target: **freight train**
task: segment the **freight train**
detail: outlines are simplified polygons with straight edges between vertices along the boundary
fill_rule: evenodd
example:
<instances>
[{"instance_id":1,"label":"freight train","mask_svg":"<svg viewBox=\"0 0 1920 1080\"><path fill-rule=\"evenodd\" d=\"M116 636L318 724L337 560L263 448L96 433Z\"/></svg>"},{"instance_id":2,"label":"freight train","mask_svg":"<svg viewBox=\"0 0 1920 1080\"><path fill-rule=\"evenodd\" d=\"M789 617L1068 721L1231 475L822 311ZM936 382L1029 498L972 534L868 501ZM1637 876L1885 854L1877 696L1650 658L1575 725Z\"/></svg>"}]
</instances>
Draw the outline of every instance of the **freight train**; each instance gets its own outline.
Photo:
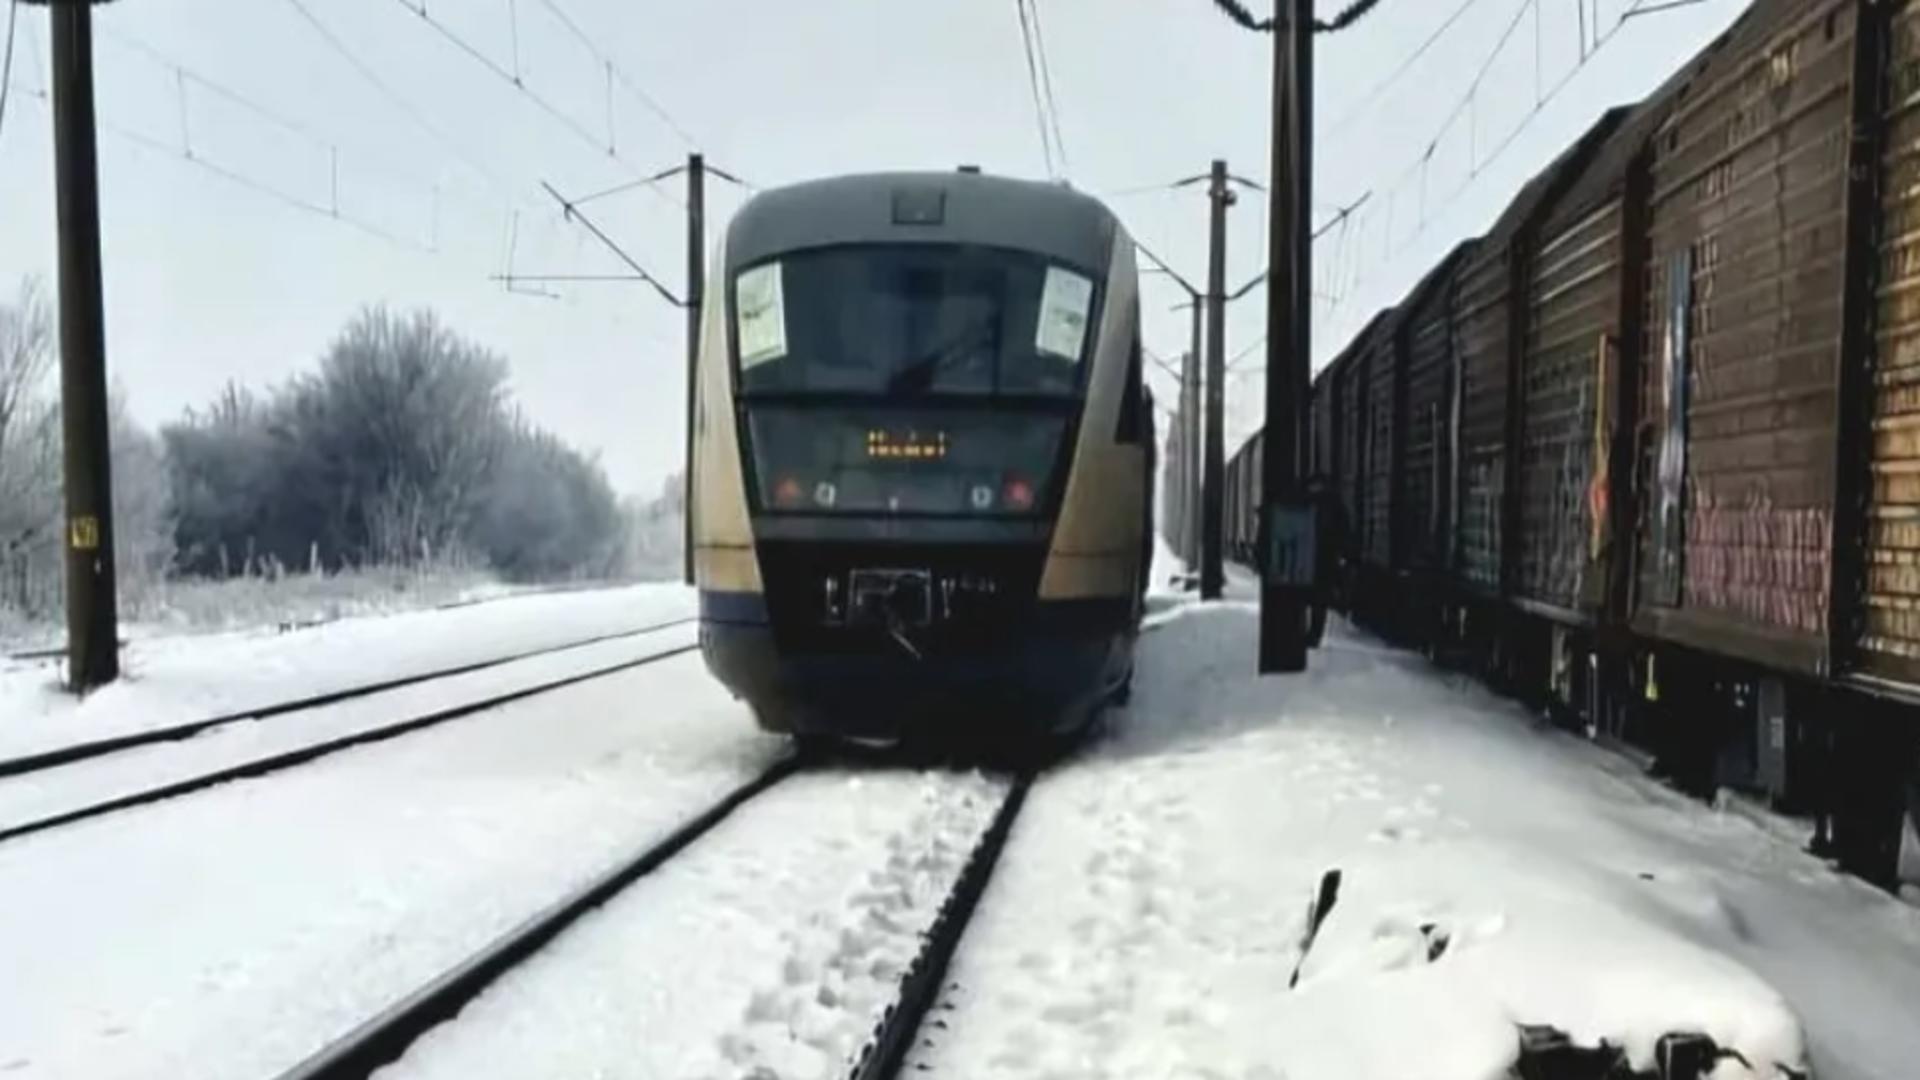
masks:
<instances>
[{"instance_id":1,"label":"freight train","mask_svg":"<svg viewBox=\"0 0 1920 1080\"><path fill-rule=\"evenodd\" d=\"M1358 621L1466 667L1590 732L1648 748L1676 783L1702 793L1742 789L1817 818L1815 844L1870 880L1920 879L1920 248L1920 0L1757 0L1723 35L1644 101L1608 112L1522 189L1483 236L1457 246L1394 307L1382 312L1313 379L1306 458L1343 528L1327 591ZM1235 558L1253 559L1261 445L1257 434L1227 465L1227 535Z\"/></svg>"},{"instance_id":2,"label":"freight train","mask_svg":"<svg viewBox=\"0 0 1920 1080\"><path fill-rule=\"evenodd\" d=\"M1127 695L1148 570L1155 450L1152 401L1143 380L1135 247L1115 216L1096 200L1061 186L961 172L897 173L830 178L756 194L728 225L704 308L695 397L691 511L703 654L712 673L751 706L762 727L804 738L1045 738L1080 729L1103 703Z\"/></svg>"}]
</instances>

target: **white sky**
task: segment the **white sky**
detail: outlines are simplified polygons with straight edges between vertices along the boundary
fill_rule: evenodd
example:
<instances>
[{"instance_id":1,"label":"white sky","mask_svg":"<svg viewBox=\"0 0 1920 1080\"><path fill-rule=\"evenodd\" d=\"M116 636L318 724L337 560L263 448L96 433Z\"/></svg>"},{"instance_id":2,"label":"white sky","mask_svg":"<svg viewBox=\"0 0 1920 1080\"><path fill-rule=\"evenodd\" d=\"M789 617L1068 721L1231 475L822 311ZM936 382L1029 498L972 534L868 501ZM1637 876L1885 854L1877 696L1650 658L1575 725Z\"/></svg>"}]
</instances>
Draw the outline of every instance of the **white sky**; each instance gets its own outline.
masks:
<instances>
[{"instance_id":1,"label":"white sky","mask_svg":"<svg viewBox=\"0 0 1920 1080\"><path fill-rule=\"evenodd\" d=\"M531 418L600 456L620 489L651 492L681 455L682 314L631 283L563 286L559 300L517 296L487 278L503 269L510 208L520 211L514 267L520 273L624 273L584 230L563 222L539 181L577 196L676 164L690 144L617 83L611 99L616 160L606 153L608 74L542 0L429 0L429 12L503 68L518 66L523 83L571 121L550 115L437 33L399 0L299 0L405 103L398 106L328 45L289 0L124 0L95 10L109 364L139 418L156 425L210 399L228 379L263 387L310 368L349 316L365 302L433 307L457 330L510 358L516 396ZM1317 195L1323 217L1371 190L1369 202L1320 244L1315 361L1322 361L1459 239L1485 227L1514 189L1609 105L1641 97L1731 20L1744 0L1717 0L1629 21L1524 128L1538 93L1573 73L1581 52L1581 6L1603 32L1633 0L1477 0L1405 77L1368 95L1466 0L1385 0L1367 21L1320 42ZM984 0L552 0L719 165L763 187L838 172L980 164L990 172L1045 176L1014 4ZM1266 180L1270 41L1235 28L1207 0L1038 0L1072 183L1097 194L1126 192L1203 172L1215 156L1246 178ZM48 38L45 9L24 6L0 151L0 285L29 273L55 277L50 113L42 100ZM685 265L681 188L672 183L592 204L593 218L678 293ZM1110 202L1141 239L1199 284L1205 269L1206 199L1196 185L1173 192L1114 195ZM1265 197L1248 192L1230 216L1229 288L1265 266ZM1189 329L1175 285L1150 278L1146 308L1148 347L1171 360L1185 348ZM182 159L183 145L200 161L327 208L337 147L340 213L393 239L292 206ZM1230 447L1259 422L1261 386L1257 355L1229 380ZM1255 344L1264 330L1264 290L1229 309L1228 355ZM1525 12L1465 111L1441 131L1511 20ZM723 220L742 194L713 183L710 210ZM263 107L295 131L225 97L209 82ZM1432 143L1423 228L1419 163ZM1520 133L1491 164L1484 158L1516 129ZM1174 382L1153 370L1163 402Z\"/></svg>"}]
</instances>

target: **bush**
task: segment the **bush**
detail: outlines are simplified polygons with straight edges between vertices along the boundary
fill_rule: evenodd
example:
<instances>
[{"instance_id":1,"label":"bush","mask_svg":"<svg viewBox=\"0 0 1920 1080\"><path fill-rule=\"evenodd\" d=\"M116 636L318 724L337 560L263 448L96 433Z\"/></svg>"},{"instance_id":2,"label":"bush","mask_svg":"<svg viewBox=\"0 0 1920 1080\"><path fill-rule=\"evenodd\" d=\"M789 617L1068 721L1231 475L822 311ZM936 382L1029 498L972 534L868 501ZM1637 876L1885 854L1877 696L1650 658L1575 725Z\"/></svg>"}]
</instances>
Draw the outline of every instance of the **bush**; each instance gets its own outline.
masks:
<instances>
[{"instance_id":1,"label":"bush","mask_svg":"<svg viewBox=\"0 0 1920 1080\"><path fill-rule=\"evenodd\" d=\"M295 380L260 400L237 388L165 431L178 519L176 537L181 565L196 574L228 575L268 565L319 569L476 560L520 581L606 574L614 570L621 528L615 500L601 466L509 411L504 360L444 329L429 312L400 316L372 308L356 318L331 347L316 374Z\"/></svg>"}]
</instances>

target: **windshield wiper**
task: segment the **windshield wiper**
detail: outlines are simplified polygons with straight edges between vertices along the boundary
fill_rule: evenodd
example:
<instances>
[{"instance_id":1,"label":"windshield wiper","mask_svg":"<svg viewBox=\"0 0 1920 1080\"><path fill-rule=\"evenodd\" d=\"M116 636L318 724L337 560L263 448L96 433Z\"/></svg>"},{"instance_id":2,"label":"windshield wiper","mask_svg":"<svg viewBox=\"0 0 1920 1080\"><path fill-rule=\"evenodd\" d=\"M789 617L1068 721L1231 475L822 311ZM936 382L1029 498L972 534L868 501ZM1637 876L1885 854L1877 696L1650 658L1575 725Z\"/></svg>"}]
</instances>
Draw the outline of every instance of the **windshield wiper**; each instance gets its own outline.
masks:
<instances>
[{"instance_id":1,"label":"windshield wiper","mask_svg":"<svg viewBox=\"0 0 1920 1080\"><path fill-rule=\"evenodd\" d=\"M898 370L889 378L887 393L901 393L911 391L925 391L933 385L934 377L949 363L980 343L979 339L985 336L988 343L994 345L996 355L999 332L999 318L997 313L989 318L984 318L963 329L958 335Z\"/></svg>"}]
</instances>

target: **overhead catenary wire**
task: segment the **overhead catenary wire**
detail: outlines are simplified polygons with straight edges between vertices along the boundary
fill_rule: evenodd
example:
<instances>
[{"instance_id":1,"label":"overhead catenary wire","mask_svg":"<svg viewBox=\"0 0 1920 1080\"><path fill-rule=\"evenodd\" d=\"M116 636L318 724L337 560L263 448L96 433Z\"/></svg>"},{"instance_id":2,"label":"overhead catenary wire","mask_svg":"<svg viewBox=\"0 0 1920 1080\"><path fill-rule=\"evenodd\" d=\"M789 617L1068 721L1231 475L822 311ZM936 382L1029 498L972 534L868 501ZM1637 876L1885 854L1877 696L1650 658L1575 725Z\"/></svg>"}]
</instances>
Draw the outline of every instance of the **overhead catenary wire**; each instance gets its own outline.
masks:
<instances>
[{"instance_id":1,"label":"overhead catenary wire","mask_svg":"<svg viewBox=\"0 0 1920 1080\"><path fill-rule=\"evenodd\" d=\"M6 35L3 49L0 49L0 133L4 133L4 125L11 75L20 0L8 0L8 14Z\"/></svg>"},{"instance_id":2,"label":"overhead catenary wire","mask_svg":"<svg viewBox=\"0 0 1920 1080\"><path fill-rule=\"evenodd\" d=\"M601 140L585 127L492 58L457 33L429 12L423 0L393 0L402 8L412 13L444 40L515 90L560 125L597 152L604 154L638 177L644 175L615 148L602 145ZM649 187L656 195L676 205L681 205L678 200L656 187Z\"/></svg>"},{"instance_id":3,"label":"overhead catenary wire","mask_svg":"<svg viewBox=\"0 0 1920 1080\"><path fill-rule=\"evenodd\" d=\"M144 133L120 126L103 118L96 117L96 126L102 131L151 151L178 159L218 177L289 207L334 221L402 249L424 254L433 254L427 245L401 236L377 225L288 191L252 176ZM22 88L22 92L51 109L51 96L47 91Z\"/></svg>"},{"instance_id":4,"label":"overhead catenary wire","mask_svg":"<svg viewBox=\"0 0 1920 1080\"><path fill-rule=\"evenodd\" d=\"M1413 229L1396 241L1390 226L1383 238L1382 263L1391 259L1394 254L1423 234L1432 222L1446 215L1490 166L1501 159L1531 125L1636 16L1654 13L1656 5L1640 0L1621 13L1604 32L1598 31L1597 13L1591 24L1596 30L1586 35L1587 47L1569 69L1539 96L1525 115L1484 155L1476 154L1460 182L1430 204L1426 191L1426 165L1462 107L1457 107L1420 154L1398 176L1388 189L1390 215L1395 195L1417 176L1421 184L1419 220ZM1476 73L1475 86L1484 80L1487 70L1495 61L1534 0L1522 0L1500 41ZM1368 274L1356 261L1352 287L1357 290ZM1706 0L1683 0L1685 7Z\"/></svg>"},{"instance_id":5,"label":"overhead catenary wire","mask_svg":"<svg viewBox=\"0 0 1920 1080\"><path fill-rule=\"evenodd\" d=\"M463 149L436 124L389 84L364 61L309 8L305 0L285 0L327 46L345 61L384 98L464 165L503 194L511 194L516 186Z\"/></svg>"},{"instance_id":6,"label":"overhead catenary wire","mask_svg":"<svg viewBox=\"0 0 1920 1080\"><path fill-rule=\"evenodd\" d=\"M651 95L641 89L609 55L597 43L556 0L538 0L570 34L610 73L610 78L658 119L689 149L697 147L697 140Z\"/></svg>"},{"instance_id":7,"label":"overhead catenary wire","mask_svg":"<svg viewBox=\"0 0 1920 1080\"><path fill-rule=\"evenodd\" d=\"M0 51L0 135L6 134L6 96L9 86L13 86L13 31L19 30L19 0L9 0L6 9L6 48Z\"/></svg>"},{"instance_id":8,"label":"overhead catenary wire","mask_svg":"<svg viewBox=\"0 0 1920 1080\"><path fill-rule=\"evenodd\" d=\"M138 54L160 67L172 71L179 87L182 130L188 131L185 86L190 83L288 133L313 144L331 155L336 176L336 184L341 145L339 140L308 125L266 106L251 96L205 74L137 38L103 25L96 30L101 38ZM433 183L432 179L406 174L404 170L387 166L379 170L425 188ZM192 153L191 145L183 133L183 144Z\"/></svg>"},{"instance_id":9,"label":"overhead catenary wire","mask_svg":"<svg viewBox=\"0 0 1920 1080\"><path fill-rule=\"evenodd\" d=\"M1021 29L1023 51L1045 168L1049 177L1056 177L1055 156L1034 47L1033 36L1025 0L1015 0L1016 14Z\"/></svg>"},{"instance_id":10,"label":"overhead catenary wire","mask_svg":"<svg viewBox=\"0 0 1920 1080\"><path fill-rule=\"evenodd\" d=\"M1052 136L1055 152L1058 157L1062 173L1071 173L1071 168L1061 129L1058 103L1051 74L1050 60L1041 23L1038 0L1024 0L1032 26L1033 40L1033 49L1038 61L1041 85L1045 99L1048 121Z\"/></svg>"},{"instance_id":11,"label":"overhead catenary wire","mask_svg":"<svg viewBox=\"0 0 1920 1080\"><path fill-rule=\"evenodd\" d=\"M1142 346L1142 353L1149 361L1174 378L1177 383L1185 381L1182 372L1152 350Z\"/></svg>"},{"instance_id":12,"label":"overhead catenary wire","mask_svg":"<svg viewBox=\"0 0 1920 1080\"><path fill-rule=\"evenodd\" d=\"M1329 127L1330 141L1336 140L1345 132L1363 129L1354 127L1354 123L1375 101L1409 72L1479 0L1464 0L1459 6L1423 40L1421 44L1387 75L1376 83Z\"/></svg>"},{"instance_id":13,"label":"overhead catenary wire","mask_svg":"<svg viewBox=\"0 0 1920 1080\"><path fill-rule=\"evenodd\" d=\"M1415 235L1424 230L1428 222L1451 209L1478 176L1501 157L1530 125L1615 37L1628 21L1638 15L1653 13L1654 9L1642 3L1625 10L1610 27L1596 36L1585 56L1580 59L1540 96L1526 114L1483 156L1476 155L1471 161L1466 177L1440 200L1436 209L1425 210ZM1520 21L1527 7L1540 0L1524 0L1501 43L1487 59L1475 81L1476 88ZM1410 168L1395 185L1402 183L1413 173ZM1433 152L1431 143L1426 153L1429 158ZM1688 5L1703 0L1683 0Z\"/></svg>"}]
</instances>

